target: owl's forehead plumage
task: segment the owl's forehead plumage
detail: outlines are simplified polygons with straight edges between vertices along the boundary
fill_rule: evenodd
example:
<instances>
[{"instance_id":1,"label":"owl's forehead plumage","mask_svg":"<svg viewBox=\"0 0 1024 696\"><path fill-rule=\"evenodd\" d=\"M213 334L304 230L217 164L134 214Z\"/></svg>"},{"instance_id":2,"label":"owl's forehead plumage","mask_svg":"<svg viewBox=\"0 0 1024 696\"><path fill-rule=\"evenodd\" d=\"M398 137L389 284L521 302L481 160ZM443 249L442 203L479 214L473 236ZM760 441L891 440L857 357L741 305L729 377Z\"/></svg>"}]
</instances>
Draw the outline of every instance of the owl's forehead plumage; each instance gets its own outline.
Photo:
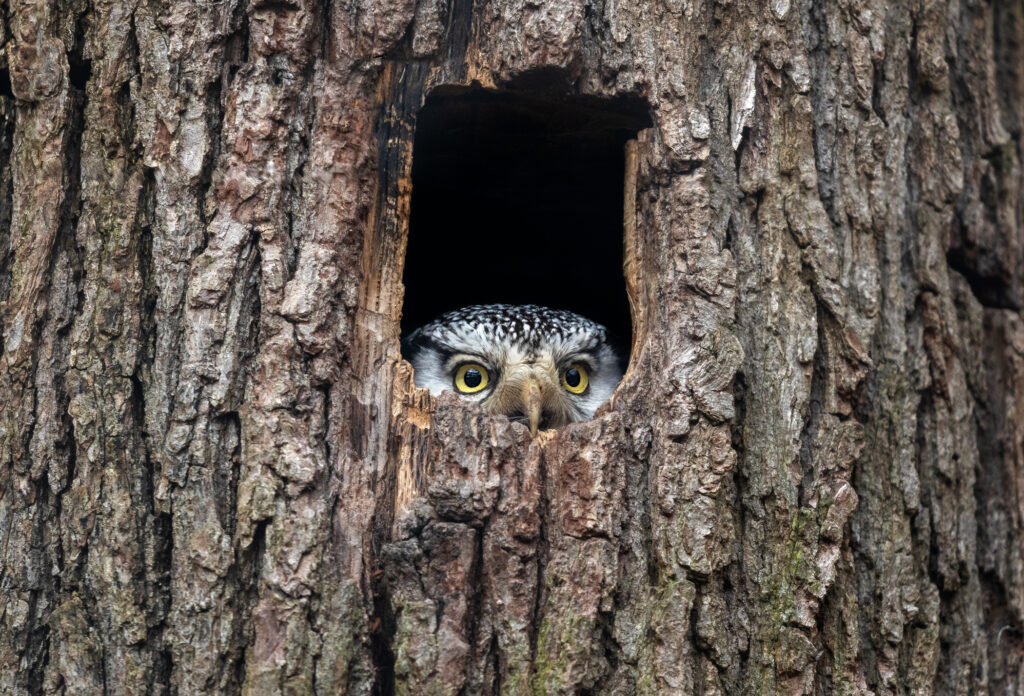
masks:
<instances>
[{"instance_id":1,"label":"owl's forehead plumage","mask_svg":"<svg viewBox=\"0 0 1024 696\"><path fill-rule=\"evenodd\" d=\"M536 357L543 353L557 353L565 351L593 351L608 341L607 332L604 327L572 312L533 305L512 305L497 304L471 306L443 314L432 322L420 328L408 338L411 343L431 343L437 347L452 350L487 349L488 353L497 350L512 350Z\"/></svg>"}]
</instances>

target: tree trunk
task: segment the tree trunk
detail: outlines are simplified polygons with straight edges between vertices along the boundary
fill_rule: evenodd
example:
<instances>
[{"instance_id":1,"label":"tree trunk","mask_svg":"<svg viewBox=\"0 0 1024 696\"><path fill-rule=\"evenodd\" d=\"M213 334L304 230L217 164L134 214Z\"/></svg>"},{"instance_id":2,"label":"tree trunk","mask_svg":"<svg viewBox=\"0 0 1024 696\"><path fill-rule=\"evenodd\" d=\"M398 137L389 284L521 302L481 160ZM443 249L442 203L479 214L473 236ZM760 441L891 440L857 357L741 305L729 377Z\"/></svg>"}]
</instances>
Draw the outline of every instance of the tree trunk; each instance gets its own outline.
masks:
<instances>
[{"instance_id":1,"label":"tree trunk","mask_svg":"<svg viewBox=\"0 0 1024 696\"><path fill-rule=\"evenodd\" d=\"M0 34L0 686L2 694L1024 694L1024 175L1024 5L1015 0L890 3L879 0L804 1L430 0L139 2L132 0L3 1ZM632 364L616 396L595 420L531 438L524 427L415 389L398 347L415 114L435 86L510 87L532 76L566 85L571 94L647 99L654 125L628 145L624 266L635 317Z\"/></svg>"}]
</instances>

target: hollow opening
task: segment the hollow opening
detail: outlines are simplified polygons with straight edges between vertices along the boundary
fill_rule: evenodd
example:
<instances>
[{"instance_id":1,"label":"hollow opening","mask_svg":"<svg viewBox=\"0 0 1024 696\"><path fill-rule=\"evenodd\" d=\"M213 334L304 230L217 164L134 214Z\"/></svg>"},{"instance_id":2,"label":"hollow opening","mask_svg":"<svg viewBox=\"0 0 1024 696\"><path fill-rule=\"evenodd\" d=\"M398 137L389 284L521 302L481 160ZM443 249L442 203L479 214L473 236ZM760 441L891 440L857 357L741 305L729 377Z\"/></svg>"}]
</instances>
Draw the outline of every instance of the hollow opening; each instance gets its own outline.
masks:
<instances>
[{"instance_id":1,"label":"hollow opening","mask_svg":"<svg viewBox=\"0 0 1024 696\"><path fill-rule=\"evenodd\" d=\"M626 356L630 348L631 322L623 269L623 216L626 143L651 122L644 100L570 98L477 89L436 90L427 100L417 116L413 153L410 222L404 275L403 336L447 311L474 304L535 304L573 311L608 327Z\"/></svg>"}]
</instances>

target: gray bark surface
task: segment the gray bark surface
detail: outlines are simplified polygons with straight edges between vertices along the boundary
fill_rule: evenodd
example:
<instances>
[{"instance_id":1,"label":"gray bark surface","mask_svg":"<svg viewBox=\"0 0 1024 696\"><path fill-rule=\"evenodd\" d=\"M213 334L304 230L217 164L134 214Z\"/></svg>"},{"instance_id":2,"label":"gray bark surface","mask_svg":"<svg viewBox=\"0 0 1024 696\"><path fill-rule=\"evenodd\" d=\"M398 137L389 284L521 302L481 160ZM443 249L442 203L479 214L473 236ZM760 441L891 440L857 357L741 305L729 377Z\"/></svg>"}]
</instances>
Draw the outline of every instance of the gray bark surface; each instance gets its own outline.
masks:
<instances>
[{"instance_id":1,"label":"gray bark surface","mask_svg":"<svg viewBox=\"0 0 1024 696\"><path fill-rule=\"evenodd\" d=\"M1024 144L1024 6L1017 0L754 2L578 0L271 0L157 3L134 0L2 0L0 16L0 694L1024 694ZM613 402L594 419L531 439L523 427L415 389L398 345L415 113L435 86L508 87L538 74L578 95L646 98L654 124L629 145L625 263L635 319L632 365Z\"/></svg>"}]
</instances>

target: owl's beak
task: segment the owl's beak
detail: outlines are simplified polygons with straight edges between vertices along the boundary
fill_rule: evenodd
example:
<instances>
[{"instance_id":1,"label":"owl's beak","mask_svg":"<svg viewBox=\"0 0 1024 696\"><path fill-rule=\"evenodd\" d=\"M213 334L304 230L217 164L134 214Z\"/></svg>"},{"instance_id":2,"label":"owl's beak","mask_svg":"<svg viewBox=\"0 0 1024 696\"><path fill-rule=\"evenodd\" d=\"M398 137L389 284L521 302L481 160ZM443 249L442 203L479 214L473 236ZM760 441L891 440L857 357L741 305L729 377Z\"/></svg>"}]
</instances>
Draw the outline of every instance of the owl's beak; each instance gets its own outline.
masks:
<instances>
[{"instance_id":1,"label":"owl's beak","mask_svg":"<svg viewBox=\"0 0 1024 696\"><path fill-rule=\"evenodd\" d=\"M536 437L538 430L542 412L542 390L539 381L534 377L529 377L523 381L521 392L521 396L523 407L528 419L531 436Z\"/></svg>"}]
</instances>

